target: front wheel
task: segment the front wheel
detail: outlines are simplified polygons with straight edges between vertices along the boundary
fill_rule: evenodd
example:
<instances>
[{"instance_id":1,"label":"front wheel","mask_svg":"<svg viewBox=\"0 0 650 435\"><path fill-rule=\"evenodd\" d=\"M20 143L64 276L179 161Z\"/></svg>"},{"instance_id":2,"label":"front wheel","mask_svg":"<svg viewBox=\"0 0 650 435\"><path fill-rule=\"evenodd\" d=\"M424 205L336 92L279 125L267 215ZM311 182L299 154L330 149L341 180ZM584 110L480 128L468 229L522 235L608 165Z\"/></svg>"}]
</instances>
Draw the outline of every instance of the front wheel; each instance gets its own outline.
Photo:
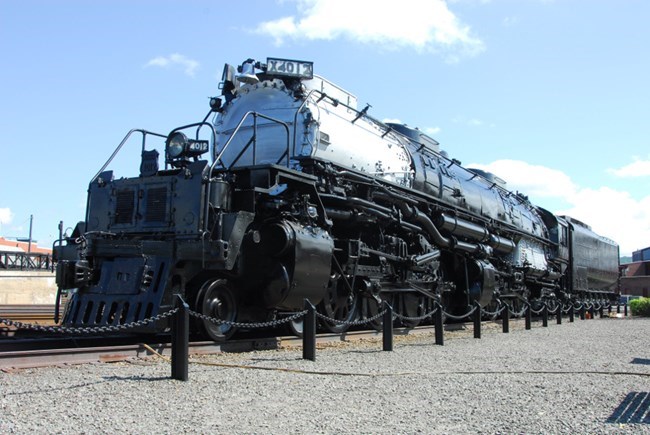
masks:
<instances>
[{"instance_id":1,"label":"front wheel","mask_svg":"<svg viewBox=\"0 0 650 435\"><path fill-rule=\"evenodd\" d=\"M236 322L238 311L237 301L233 290L230 283L224 279L214 279L206 282L199 291L197 299L198 306L200 313L207 317L227 322ZM219 323L206 319L202 319L202 325L203 329L209 338L217 342L222 342L228 339L235 333L237 328L233 325L229 323Z\"/></svg>"}]
</instances>

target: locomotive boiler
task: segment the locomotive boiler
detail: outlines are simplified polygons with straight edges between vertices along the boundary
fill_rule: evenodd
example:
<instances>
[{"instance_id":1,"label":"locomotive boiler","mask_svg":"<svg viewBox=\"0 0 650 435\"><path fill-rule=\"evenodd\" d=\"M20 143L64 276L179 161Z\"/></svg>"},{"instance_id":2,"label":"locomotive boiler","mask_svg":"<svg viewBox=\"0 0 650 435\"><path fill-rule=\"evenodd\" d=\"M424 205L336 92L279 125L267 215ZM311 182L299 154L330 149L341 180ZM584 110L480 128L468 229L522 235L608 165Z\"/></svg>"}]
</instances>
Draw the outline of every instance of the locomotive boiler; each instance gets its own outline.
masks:
<instances>
[{"instance_id":1,"label":"locomotive boiler","mask_svg":"<svg viewBox=\"0 0 650 435\"><path fill-rule=\"evenodd\" d=\"M113 156L135 135L142 137L140 173L118 179L106 163L89 184L86 218L56 247L58 288L71 294L62 323L71 326L127 325L171 310L175 294L182 295L193 311L228 322L220 324L197 319L195 327L214 340L224 340L236 330L231 322L258 322L281 318L302 309L306 298L329 320L321 325L332 331L343 331L351 320L373 318L385 299L404 317L417 318L439 303L450 313L461 313L477 301L484 308L507 302L515 311L525 303L555 303L563 301L605 301L615 296L618 273L618 246L575 219L558 216L530 203L524 195L507 190L504 180L482 170L467 168L440 150L437 140L407 125L381 122L368 114L369 105L359 109L355 95L313 73L312 62L270 58L263 63L249 58L238 67L225 65L219 96L212 98L210 112L203 121L173 129L167 136L143 130L131 130ZM166 319L139 328L144 331L165 329ZM407 326L415 326L419 320L401 320ZM157 138L162 148L151 148Z\"/></svg>"}]
</instances>

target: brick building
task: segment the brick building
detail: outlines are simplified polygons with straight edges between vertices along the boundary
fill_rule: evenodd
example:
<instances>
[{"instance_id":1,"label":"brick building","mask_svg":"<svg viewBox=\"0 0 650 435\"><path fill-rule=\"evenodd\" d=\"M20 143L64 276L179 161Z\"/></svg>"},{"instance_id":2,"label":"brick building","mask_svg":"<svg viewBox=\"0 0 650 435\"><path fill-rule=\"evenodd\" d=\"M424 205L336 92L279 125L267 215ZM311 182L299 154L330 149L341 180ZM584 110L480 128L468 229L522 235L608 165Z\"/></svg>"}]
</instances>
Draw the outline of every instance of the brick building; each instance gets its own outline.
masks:
<instances>
[{"instance_id":1,"label":"brick building","mask_svg":"<svg viewBox=\"0 0 650 435\"><path fill-rule=\"evenodd\" d=\"M650 247L633 252L633 262L628 264L621 265L622 276L620 281L621 289L621 294L626 295L632 295L646 297L650 297Z\"/></svg>"}]
</instances>

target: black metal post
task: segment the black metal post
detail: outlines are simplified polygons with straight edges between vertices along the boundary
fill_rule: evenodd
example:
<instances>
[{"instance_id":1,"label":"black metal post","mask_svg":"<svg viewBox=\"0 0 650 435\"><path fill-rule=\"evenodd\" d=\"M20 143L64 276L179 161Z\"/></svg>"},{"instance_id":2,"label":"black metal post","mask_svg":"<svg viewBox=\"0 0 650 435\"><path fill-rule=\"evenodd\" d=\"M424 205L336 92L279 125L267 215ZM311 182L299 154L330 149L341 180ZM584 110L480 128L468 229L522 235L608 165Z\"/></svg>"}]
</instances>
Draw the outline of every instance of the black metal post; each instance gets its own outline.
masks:
<instances>
[{"instance_id":1,"label":"black metal post","mask_svg":"<svg viewBox=\"0 0 650 435\"><path fill-rule=\"evenodd\" d=\"M383 351L393 351L393 310L391 306L388 302L384 300L382 305L383 305L385 311L383 315Z\"/></svg>"},{"instance_id":2,"label":"black metal post","mask_svg":"<svg viewBox=\"0 0 650 435\"><path fill-rule=\"evenodd\" d=\"M604 309L602 304L601 303L599 310L599 314L600 318L603 318L604 316Z\"/></svg>"},{"instance_id":3,"label":"black metal post","mask_svg":"<svg viewBox=\"0 0 650 435\"><path fill-rule=\"evenodd\" d=\"M544 327L548 327L548 307L545 303L542 309L542 326Z\"/></svg>"},{"instance_id":4,"label":"black metal post","mask_svg":"<svg viewBox=\"0 0 650 435\"><path fill-rule=\"evenodd\" d=\"M303 319L303 359L307 359L313 361L316 359L315 351L316 347L316 320L315 307L310 303L308 299L304 299L304 308L307 312Z\"/></svg>"},{"instance_id":5,"label":"black metal post","mask_svg":"<svg viewBox=\"0 0 650 435\"><path fill-rule=\"evenodd\" d=\"M626 302L624 305L624 316L627 317L628 315L628 305Z\"/></svg>"},{"instance_id":6,"label":"black metal post","mask_svg":"<svg viewBox=\"0 0 650 435\"><path fill-rule=\"evenodd\" d=\"M608 315L611 315L612 311L612 306L611 301L608 307Z\"/></svg>"},{"instance_id":7,"label":"black metal post","mask_svg":"<svg viewBox=\"0 0 650 435\"><path fill-rule=\"evenodd\" d=\"M594 304L592 303L589 309L589 313L590 315L589 317L592 321L595 317L595 313Z\"/></svg>"},{"instance_id":8,"label":"black metal post","mask_svg":"<svg viewBox=\"0 0 650 435\"><path fill-rule=\"evenodd\" d=\"M172 323L172 333L171 339L172 343L171 362L171 377L176 380L184 381L188 381L189 351L189 305L184 301L180 295L176 295L175 306L178 310L173 316Z\"/></svg>"},{"instance_id":9,"label":"black metal post","mask_svg":"<svg viewBox=\"0 0 650 435\"><path fill-rule=\"evenodd\" d=\"M435 340L435 345L444 345L443 328L443 310L442 306L438 303L436 303L437 307L434 316Z\"/></svg>"},{"instance_id":10,"label":"black metal post","mask_svg":"<svg viewBox=\"0 0 650 435\"><path fill-rule=\"evenodd\" d=\"M617 304L617 314L620 314L621 311L620 300Z\"/></svg>"},{"instance_id":11,"label":"black metal post","mask_svg":"<svg viewBox=\"0 0 650 435\"><path fill-rule=\"evenodd\" d=\"M532 316L532 311L531 307L529 303L526 303L525 323L525 330L531 330Z\"/></svg>"},{"instance_id":12,"label":"black metal post","mask_svg":"<svg viewBox=\"0 0 650 435\"><path fill-rule=\"evenodd\" d=\"M562 324L562 312L563 304L559 304L556 308L556 322L558 325Z\"/></svg>"},{"instance_id":13,"label":"black metal post","mask_svg":"<svg viewBox=\"0 0 650 435\"><path fill-rule=\"evenodd\" d=\"M569 315L569 322L572 323L574 322L575 314L575 308L573 304L573 303L570 304Z\"/></svg>"},{"instance_id":14,"label":"black metal post","mask_svg":"<svg viewBox=\"0 0 650 435\"><path fill-rule=\"evenodd\" d=\"M505 333L509 333L509 322L510 314L509 307L506 303L504 310L503 309L502 324L502 332Z\"/></svg>"},{"instance_id":15,"label":"black metal post","mask_svg":"<svg viewBox=\"0 0 650 435\"><path fill-rule=\"evenodd\" d=\"M481 313L482 309L480 304L477 302L475 302L475 311L473 314L473 318L474 326L473 324L474 332L474 338L476 339L480 339L481 337Z\"/></svg>"},{"instance_id":16,"label":"black metal post","mask_svg":"<svg viewBox=\"0 0 650 435\"><path fill-rule=\"evenodd\" d=\"M580 309L580 320L585 320L586 314L586 310L585 305L583 302Z\"/></svg>"}]
</instances>

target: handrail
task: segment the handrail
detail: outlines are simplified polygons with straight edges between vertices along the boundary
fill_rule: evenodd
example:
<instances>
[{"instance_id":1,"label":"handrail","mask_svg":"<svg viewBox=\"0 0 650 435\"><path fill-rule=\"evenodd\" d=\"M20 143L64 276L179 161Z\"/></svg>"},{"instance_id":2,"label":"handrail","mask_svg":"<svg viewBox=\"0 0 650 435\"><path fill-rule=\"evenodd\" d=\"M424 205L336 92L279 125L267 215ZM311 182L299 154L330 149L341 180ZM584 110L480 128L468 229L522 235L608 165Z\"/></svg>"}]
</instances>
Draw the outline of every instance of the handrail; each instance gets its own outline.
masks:
<instances>
[{"instance_id":1,"label":"handrail","mask_svg":"<svg viewBox=\"0 0 650 435\"><path fill-rule=\"evenodd\" d=\"M279 124L285 128L287 136L287 143L286 150L277 162L279 164L286 154L286 166L289 167L290 158L289 151L290 147L289 138L290 132L287 124L279 120L253 111L248 111L242 118L224 145L220 153L216 156L216 140L215 138L213 153L214 159L209 171L210 177L218 162L221 162L221 166L230 170L252 143L253 145L253 164L256 164L256 155L257 118L258 116ZM227 168L221 159L223 155L228 148L232 140L242 127L244 122L251 114L254 118L253 131L252 137L238 155L234 162ZM208 220L211 192L212 183L207 183L204 219L203 228L204 233L208 233ZM210 124L213 130L214 132L214 127Z\"/></svg>"},{"instance_id":2,"label":"handrail","mask_svg":"<svg viewBox=\"0 0 650 435\"><path fill-rule=\"evenodd\" d=\"M138 132L143 133L142 144L142 152L145 148L146 136L148 134L163 138L168 136L157 133L152 132L142 129L131 129L127 134L101 168L90 181L90 183L94 182L98 177L108 166L119 152L124 145L133 133Z\"/></svg>"},{"instance_id":3,"label":"handrail","mask_svg":"<svg viewBox=\"0 0 650 435\"><path fill-rule=\"evenodd\" d=\"M215 157L210 169L211 174L218 162L221 162L221 166L229 170L250 146L252 142L254 149L254 157L253 164L256 164L255 158L255 154L257 139L257 117L260 117L281 125L285 128L287 136L287 144L285 152L280 158L277 163L279 164L286 154L287 166L289 166L290 132L288 125L282 121L254 111L247 111L235 128L219 153ZM251 115L254 117L253 134L252 138L242 150L235 161L227 168L221 159L233 139L242 127L246 119ZM213 154L216 154L216 145Z\"/></svg>"}]
</instances>

